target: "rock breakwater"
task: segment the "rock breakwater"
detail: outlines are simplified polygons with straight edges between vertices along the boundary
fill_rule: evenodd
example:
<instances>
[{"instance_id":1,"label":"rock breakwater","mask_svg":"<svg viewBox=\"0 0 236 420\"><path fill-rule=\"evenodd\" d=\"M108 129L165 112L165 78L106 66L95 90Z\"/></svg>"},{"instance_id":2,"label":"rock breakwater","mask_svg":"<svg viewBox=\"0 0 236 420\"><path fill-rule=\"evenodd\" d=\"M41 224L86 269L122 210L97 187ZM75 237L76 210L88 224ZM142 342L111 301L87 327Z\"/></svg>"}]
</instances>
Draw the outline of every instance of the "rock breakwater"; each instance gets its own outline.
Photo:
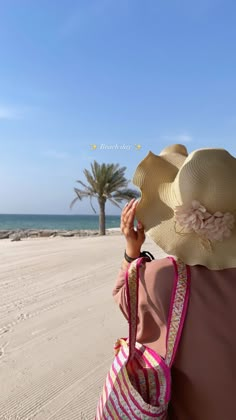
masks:
<instances>
[{"instance_id":1,"label":"rock breakwater","mask_svg":"<svg viewBox=\"0 0 236 420\"><path fill-rule=\"evenodd\" d=\"M70 231L66 230L47 230L41 229L43 230L37 229L23 229L21 230L0 230L0 239L9 239L13 241L18 241L22 239L33 238L47 238L45 237L51 238L59 236L62 237L78 237L95 236L99 236L99 230L74 230ZM120 234L120 231L116 229L107 229L105 234L109 235Z\"/></svg>"}]
</instances>

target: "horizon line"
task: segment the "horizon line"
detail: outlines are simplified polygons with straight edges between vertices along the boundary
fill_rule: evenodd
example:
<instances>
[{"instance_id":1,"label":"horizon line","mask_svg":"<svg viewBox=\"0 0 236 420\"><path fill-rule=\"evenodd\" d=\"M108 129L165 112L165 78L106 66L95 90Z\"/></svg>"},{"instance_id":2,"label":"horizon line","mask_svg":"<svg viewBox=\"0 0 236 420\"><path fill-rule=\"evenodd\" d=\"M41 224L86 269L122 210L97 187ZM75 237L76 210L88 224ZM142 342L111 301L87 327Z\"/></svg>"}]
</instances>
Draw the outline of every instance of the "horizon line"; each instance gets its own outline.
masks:
<instances>
[{"instance_id":1,"label":"horizon line","mask_svg":"<svg viewBox=\"0 0 236 420\"><path fill-rule=\"evenodd\" d=\"M99 216L99 213L95 214L67 214L49 213L0 213L0 216L4 215L7 216L15 215L22 216L20 215L27 216L64 216ZM120 214L105 214L105 216L120 216Z\"/></svg>"}]
</instances>

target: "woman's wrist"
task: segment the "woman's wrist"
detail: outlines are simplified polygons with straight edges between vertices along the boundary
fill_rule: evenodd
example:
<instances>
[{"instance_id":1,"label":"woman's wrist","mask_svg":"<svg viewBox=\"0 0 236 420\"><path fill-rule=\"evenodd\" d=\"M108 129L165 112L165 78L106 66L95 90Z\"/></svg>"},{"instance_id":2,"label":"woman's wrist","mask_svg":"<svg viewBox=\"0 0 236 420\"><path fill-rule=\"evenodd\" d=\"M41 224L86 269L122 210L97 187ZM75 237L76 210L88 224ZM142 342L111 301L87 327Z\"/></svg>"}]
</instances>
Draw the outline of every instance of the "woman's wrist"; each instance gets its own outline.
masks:
<instances>
[{"instance_id":1,"label":"woman's wrist","mask_svg":"<svg viewBox=\"0 0 236 420\"><path fill-rule=\"evenodd\" d=\"M127 246L126 245L125 251L127 255L131 258L135 258L135 259L139 257L141 250L141 248L136 248L138 249L131 248Z\"/></svg>"},{"instance_id":2,"label":"woman's wrist","mask_svg":"<svg viewBox=\"0 0 236 420\"><path fill-rule=\"evenodd\" d=\"M127 247L126 246L124 257L122 261L121 268L122 269L126 271L132 261L133 260L140 257L140 252L132 250L127 251Z\"/></svg>"}]
</instances>

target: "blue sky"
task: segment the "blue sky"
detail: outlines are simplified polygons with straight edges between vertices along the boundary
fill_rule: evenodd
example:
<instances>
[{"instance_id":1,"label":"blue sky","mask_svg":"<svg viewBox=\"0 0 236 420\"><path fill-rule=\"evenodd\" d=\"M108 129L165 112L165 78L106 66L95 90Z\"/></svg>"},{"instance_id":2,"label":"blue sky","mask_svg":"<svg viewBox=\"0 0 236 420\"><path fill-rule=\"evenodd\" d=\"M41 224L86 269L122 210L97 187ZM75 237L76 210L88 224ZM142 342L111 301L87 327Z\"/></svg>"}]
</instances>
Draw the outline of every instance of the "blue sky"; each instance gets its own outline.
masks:
<instances>
[{"instance_id":1,"label":"blue sky","mask_svg":"<svg viewBox=\"0 0 236 420\"><path fill-rule=\"evenodd\" d=\"M157 154L167 145L173 143L184 143L189 151L202 147L225 147L236 156L236 56L235 52L236 34L235 16L236 4L234 0L82 0L42 0L37 2L30 0L2 0L0 4L1 21L0 30L0 179L0 213L70 214L69 205L74 197L74 189L76 179L84 180L83 171L95 159L99 162L115 162L127 167L126 176L130 179L138 163L151 150ZM75 206L73 213L83 214L92 212L88 201L82 201ZM107 204L107 214L120 214L116 207ZM108 146L118 145L120 149L106 150L101 148L101 144ZM97 144L97 149L92 151L91 144ZM134 144L141 144L141 149L137 150Z\"/></svg>"}]
</instances>

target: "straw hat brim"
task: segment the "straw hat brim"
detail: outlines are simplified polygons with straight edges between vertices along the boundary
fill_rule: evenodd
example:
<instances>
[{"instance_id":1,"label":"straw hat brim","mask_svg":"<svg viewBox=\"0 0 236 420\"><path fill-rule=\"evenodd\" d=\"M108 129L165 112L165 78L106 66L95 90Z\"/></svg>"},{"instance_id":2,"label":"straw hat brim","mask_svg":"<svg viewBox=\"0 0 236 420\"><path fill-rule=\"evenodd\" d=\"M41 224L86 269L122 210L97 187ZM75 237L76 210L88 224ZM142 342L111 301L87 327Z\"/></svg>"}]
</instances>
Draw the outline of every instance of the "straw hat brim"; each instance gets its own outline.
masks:
<instances>
[{"instance_id":1,"label":"straw hat brim","mask_svg":"<svg viewBox=\"0 0 236 420\"><path fill-rule=\"evenodd\" d=\"M172 150L156 155L150 151L146 157L139 164L134 174L132 181L141 190L141 197L136 210L136 218L143 223L146 234L159 246L168 254L176 256L189 265L202 265L210 269L218 270L228 268L236 267L236 235L235 228L230 237L221 241L208 242L208 240L204 240L195 233L183 233L177 228L174 212L175 207L181 204L178 199L174 187L174 182L179 172L187 157L183 149L178 146ZM236 174L236 162L235 164L235 176Z\"/></svg>"}]
</instances>

